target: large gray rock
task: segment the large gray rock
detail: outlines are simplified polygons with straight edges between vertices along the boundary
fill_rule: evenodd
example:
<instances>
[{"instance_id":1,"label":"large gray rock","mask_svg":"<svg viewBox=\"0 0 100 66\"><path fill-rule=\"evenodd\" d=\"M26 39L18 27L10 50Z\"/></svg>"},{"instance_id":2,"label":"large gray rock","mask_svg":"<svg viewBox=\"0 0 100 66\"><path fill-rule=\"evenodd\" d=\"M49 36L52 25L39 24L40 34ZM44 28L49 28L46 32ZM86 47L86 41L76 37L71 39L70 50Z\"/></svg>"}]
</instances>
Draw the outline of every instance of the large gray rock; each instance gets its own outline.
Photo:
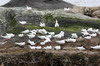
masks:
<instances>
[{"instance_id":1,"label":"large gray rock","mask_svg":"<svg viewBox=\"0 0 100 66\"><path fill-rule=\"evenodd\" d=\"M43 9L60 9L58 8L63 9L65 7L71 7L72 9L73 5L72 4L64 2L65 1L59 0L11 0L10 2L2 6L7 7L26 7L26 5L30 6L34 8Z\"/></svg>"}]
</instances>

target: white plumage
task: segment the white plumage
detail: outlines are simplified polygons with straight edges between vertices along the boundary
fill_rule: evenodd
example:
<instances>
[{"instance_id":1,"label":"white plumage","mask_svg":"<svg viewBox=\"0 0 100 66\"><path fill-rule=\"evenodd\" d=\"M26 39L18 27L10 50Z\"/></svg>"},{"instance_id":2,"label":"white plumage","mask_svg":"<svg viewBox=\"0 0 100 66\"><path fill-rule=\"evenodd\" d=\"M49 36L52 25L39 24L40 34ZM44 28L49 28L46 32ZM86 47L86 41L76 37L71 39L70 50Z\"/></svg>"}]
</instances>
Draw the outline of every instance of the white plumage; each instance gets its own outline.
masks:
<instances>
[{"instance_id":1,"label":"white plumage","mask_svg":"<svg viewBox=\"0 0 100 66\"><path fill-rule=\"evenodd\" d=\"M6 33L7 36L15 37L13 36L16 36L12 33Z\"/></svg>"},{"instance_id":2,"label":"white plumage","mask_svg":"<svg viewBox=\"0 0 100 66\"><path fill-rule=\"evenodd\" d=\"M83 37L86 39L91 39L91 36L85 36L87 37Z\"/></svg>"},{"instance_id":3,"label":"white plumage","mask_svg":"<svg viewBox=\"0 0 100 66\"><path fill-rule=\"evenodd\" d=\"M80 47L76 47L76 49L81 50L81 51L86 49L82 46Z\"/></svg>"},{"instance_id":4,"label":"white plumage","mask_svg":"<svg viewBox=\"0 0 100 66\"><path fill-rule=\"evenodd\" d=\"M29 30L28 29L23 31L20 33L25 33L23 34L29 33Z\"/></svg>"},{"instance_id":5,"label":"white plumage","mask_svg":"<svg viewBox=\"0 0 100 66\"><path fill-rule=\"evenodd\" d=\"M93 28L88 28L87 31L92 32Z\"/></svg>"},{"instance_id":6,"label":"white plumage","mask_svg":"<svg viewBox=\"0 0 100 66\"><path fill-rule=\"evenodd\" d=\"M100 49L100 46L98 44L97 46L93 46L90 48L96 49Z\"/></svg>"},{"instance_id":7,"label":"white plumage","mask_svg":"<svg viewBox=\"0 0 100 66\"><path fill-rule=\"evenodd\" d=\"M14 43L20 46L24 46L25 44L25 42L16 43L18 42Z\"/></svg>"},{"instance_id":8,"label":"white plumage","mask_svg":"<svg viewBox=\"0 0 100 66\"><path fill-rule=\"evenodd\" d=\"M27 42L31 45L35 45L37 43L34 43L34 41L27 40L29 41Z\"/></svg>"},{"instance_id":9,"label":"white plumage","mask_svg":"<svg viewBox=\"0 0 100 66\"><path fill-rule=\"evenodd\" d=\"M59 27L58 19L57 21L56 19L55 27Z\"/></svg>"},{"instance_id":10,"label":"white plumage","mask_svg":"<svg viewBox=\"0 0 100 66\"><path fill-rule=\"evenodd\" d=\"M54 47L56 50L60 50L61 48L61 46L56 46Z\"/></svg>"},{"instance_id":11,"label":"white plumage","mask_svg":"<svg viewBox=\"0 0 100 66\"><path fill-rule=\"evenodd\" d=\"M82 28L82 32L87 32L87 30Z\"/></svg>"},{"instance_id":12,"label":"white plumage","mask_svg":"<svg viewBox=\"0 0 100 66\"><path fill-rule=\"evenodd\" d=\"M37 32L41 34L47 34L48 32L44 29L37 29Z\"/></svg>"},{"instance_id":13,"label":"white plumage","mask_svg":"<svg viewBox=\"0 0 100 66\"><path fill-rule=\"evenodd\" d=\"M18 34L19 37L23 37L25 35L23 34Z\"/></svg>"},{"instance_id":14,"label":"white plumage","mask_svg":"<svg viewBox=\"0 0 100 66\"><path fill-rule=\"evenodd\" d=\"M38 50L43 48L40 46L36 46L36 50L37 48Z\"/></svg>"},{"instance_id":15,"label":"white plumage","mask_svg":"<svg viewBox=\"0 0 100 66\"><path fill-rule=\"evenodd\" d=\"M53 36L55 33L56 32L48 32L48 34Z\"/></svg>"},{"instance_id":16,"label":"white plumage","mask_svg":"<svg viewBox=\"0 0 100 66\"><path fill-rule=\"evenodd\" d=\"M45 37L47 36L38 36L38 38L43 39L47 38Z\"/></svg>"},{"instance_id":17,"label":"white plumage","mask_svg":"<svg viewBox=\"0 0 100 66\"><path fill-rule=\"evenodd\" d=\"M78 35L75 33L70 34L72 35L71 38L78 38Z\"/></svg>"},{"instance_id":18,"label":"white plumage","mask_svg":"<svg viewBox=\"0 0 100 66\"><path fill-rule=\"evenodd\" d=\"M27 24L27 22L25 21L19 21L19 23L23 25Z\"/></svg>"},{"instance_id":19,"label":"white plumage","mask_svg":"<svg viewBox=\"0 0 100 66\"><path fill-rule=\"evenodd\" d=\"M70 38L66 39L67 42L76 42L76 39Z\"/></svg>"},{"instance_id":20,"label":"white plumage","mask_svg":"<svg viewBox=\"0 0 100 66\"><path fill-rule=\"evenodd\" d=\"M46 26L45 23L40 22L40 27L45 27Z\"/></svg>"},{"instance_id":21,"label":"white plumage","mask_svg":"<svg viewBox=\"0 0 100 66\"><path fill-rule=\"evenodd\" d=\"M48 50L52 49L52 46L47 46L42 49L44 49Z\"/></svg>"},{"instance_id":22,"label":"white plumage","mask_svg":"<svg viewBox=\"0 0 100 66\"><path fill-rule=\"evenodd\" d=\"M40 45L45 45L47 43L43 42L40 42Z\"/></svg>"},{"instance_id":23,"label":"white plumage","mask_svg":"<svg viewBox=\"0 0 100 66\"><path fill-rule=\"evenodd\" d=\"M26 5L27 10L32 10L32 7L30 7Z\"/></svg>"},{"instance_id":24,"label":"white plumage","mask_svg":"<svg viewBox=\"0 0 100 66\"><path fill-rule=\"evenodd\" d=\"M40 43L41 45L45 45L46 43L51 42L50 38L45 37L46 40L45 41Z\"/></svg>"},{"instance_id":25,"label":"white plumage","mask_svg":"<svg viewBox=\"0 0 100 66\"><path fill-rule=\"evenodd\" d=\"M6 33L6 35L5 36L1 36L1 37L6 39L10 39L15 36L13 33Z\"/></svg>"},{"instance_id":26,"label":"white plumage","mask_svg":"<svg viewBox=\"0 0 100 66\"><path fill-rule=\"evenodd\" d=\"M58 40L60 41L56 41L56 43L61 44L65 44L65 40Z\"/></svg>"},{"instance_id":27,"label":"white plumage","mask_svg":"<svg viewBox=\"0 0 100 66\"><path fill-rule=\"evenodd\" d=\"M98 35L95 33L90 34L91 37L96 37Z\"/></svg>"},{"instance_id":28,"label":"white plumage","mask_svg":"<svg viewBox=\"0 0 100 66\"><path fill-rule=\"evenodd\" d=\"M34 50L36 49L36 46L31 46L29 45L30 50L31 49L35 49Z\"/></svg>"},{"instance_id":29,"label":"white plumage","mask_svg":"<svg viewBox=\"0 0 100 66\"><path fill-rule=\"evenodd\" d=\"M26 35L30 38L34 38L36 36L33 34L28 34Z\"/></svg>"},{"instance_id":30,"label":"white plumage","mask_svg":"<svg viewBox=\"0 0 100 66\"><path fill-rule=\"evenodd\" d=\"M64 10L65 12L70 11L70 8L64 8Z\"/></svg>"},{"instance_id":31,"label":"white plumage","mask_svg":"<svg viewBox=\"0 0 100 66\"><path fill-rule=\"evenodd\" d=\"M46 35L46 37L51 39L52 37L52 35Z\"/></svg>"},{"instance_id":32,"label":"white plumage","mask_svg":"<svg viewBox=\"0 0 100 66\"><path fill-rule=\"evenodd\" d=\"M2 38L7 39L11 39L11 36L1 36Z\"/></svg>"},{"instance_id":33,"label":"white plumage","mask_svg":"<svg viewBox=\"0 0 100 66\"><path fill-rule=\"evenodd\" d=\"M81 32L84 36L87 35L88 35L90 34L86 31L82 32Z\"/></svg>"},{"instance_id":34,"label":"white plumage","mask_svg":"<svg viewBox=\"0 0 100 66\"><path fill-rule=\"evenodd\" d=\"M62 30L60 33L53 36L55 38L60 38L64 37L64 32Z\"/></svg>"}]
</instances>

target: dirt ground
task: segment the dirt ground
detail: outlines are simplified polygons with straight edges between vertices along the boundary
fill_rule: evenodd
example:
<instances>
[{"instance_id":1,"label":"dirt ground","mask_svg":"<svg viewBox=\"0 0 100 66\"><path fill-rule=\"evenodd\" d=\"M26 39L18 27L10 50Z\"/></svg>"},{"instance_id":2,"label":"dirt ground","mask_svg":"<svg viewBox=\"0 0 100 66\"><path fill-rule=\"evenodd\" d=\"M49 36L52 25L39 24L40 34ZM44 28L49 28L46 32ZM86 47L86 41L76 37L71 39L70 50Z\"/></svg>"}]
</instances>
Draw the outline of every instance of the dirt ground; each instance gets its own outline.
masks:
<instances>
[{"instance_id":1,"label":"dirt ground","mask_svg":"<svg viewBox=\"0 0 100 66\"><path fill-rule=\"evenodd\" d=\"M29 48L29 44L28 44L26 39L26 44L24 46L20 46L16 45L14 41L12 40L20 41L15 39L17 38L13 38L9 40L4 40L4 39L0 41L0 42L5 41L7 42L5 44L0 46L0 56L5 55L15 54L13 55L20 54L30 52L44 51L50 53L48 52L55 54L60 54L58 55L62 54L61 55L66 53L71 54L76 53L80 53L80 52L88 54L93 54L98 53L96 54L100 53L100 49L96 50L91 48L91 46L93 46L100 45L100 36L98 35L97 37L93 38L90 39L90 40L82 38L78 38L77 41L78 42L72 43L68 43L66 42L65 44L61 44L61 45L56 43L54 40L54 38L52 42L45 44L47 45L41 46L43 47L48 46L52 46L52 47L60 45L62 48L61 50L54 50L56 49L46 50L43 49L39 50L33 50ZM82 46L86 49L82 51L75 48L75 47L79 47ZM40 46L39 42L38 44L39 40L35 46ZM38 40L36 39L31 39L34 40Z\"/></svg>"}]
</instances>

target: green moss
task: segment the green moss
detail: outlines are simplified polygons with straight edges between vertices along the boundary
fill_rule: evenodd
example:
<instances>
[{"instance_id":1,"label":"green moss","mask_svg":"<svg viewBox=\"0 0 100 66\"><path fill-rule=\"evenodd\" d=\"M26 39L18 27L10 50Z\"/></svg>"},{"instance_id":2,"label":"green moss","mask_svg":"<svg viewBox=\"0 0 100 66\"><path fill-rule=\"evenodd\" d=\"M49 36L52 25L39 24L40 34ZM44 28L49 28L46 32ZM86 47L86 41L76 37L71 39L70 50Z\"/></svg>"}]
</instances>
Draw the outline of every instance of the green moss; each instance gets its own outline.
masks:
<instances>
[{"instance_id":1,"label":"green moss","mask_svg":"<svg viewBox=\"0 0 100 66\"><path fill-rule=\"evenodd\" d=\"M14 10L10 10L10 9L5 12L5 17L8 22L8 25L11 27L15 27L17 24L17 22L15 18L16 14L15 14Z\"/></svg>"},{"instance_id":2,"label":"green moss","mask_svg":"<svg viewBox=\"0 0 100 66\"><path fill-rule=\"evenodd\" d=\"M7 32L7 33L11 33L18 34L22 32L24 29L25 31L25 28L21 26L17 26L12 29L8 31Z\"/></svg>"},{"instance_id":3,"label":"green moss","mask_svg":"<svg viewBox=\"0 0 100 66\"><path fill-rule=\"evenodd\" d=\"M82 28L86 28L85 29L90 27L85 26L75 25L74 25L75 26L71 26L67 27L67 30L74 32L79 32Z\"/></svg>"},{"instance_id":4,"label":"green moss","mask_svg":"<svg viewBox=\"0 0 100 66\"><path fill-rule=\"evenodd\" d=\"M44 14L43 19L47 22L49 22L54 20L54 18L52 14L49 13L45 15Z\"/></svg>"},{"instance_id":5,"label":"green moss","mask_svg":"<svg viewBox=\"0 0 100 66\"><path fill-rule=\"evenodd\" d=\"M96 19L84 19L76 17L69 17L71 16L67 17L63 16L58 16L54 17L54 15L50 13L46 14L42 17L48 22L49 21L54 21L55 19L59 19L57 20L62 19L72 20L79 21L89 21L100 22L100 20L98 19L94 20Z\"/></svg>"},{"instance_id":6,"label":"green moss","mask_svg":"<svg viewBox=\"0 0 100 66\"><path fill-rule=\"evenodd\" d=\"M73 25L75 26L65 27L67 28L61 27L56 27L58 28L54 27L44 27L44 29L46 29L48 31L52 31L56 32L63 31L76 32L81 32L79 31L83 28L89 28L85 26ZM41 29L41 27L37 26L25 26L26 29Z\"/></svg>"}]
</instances>

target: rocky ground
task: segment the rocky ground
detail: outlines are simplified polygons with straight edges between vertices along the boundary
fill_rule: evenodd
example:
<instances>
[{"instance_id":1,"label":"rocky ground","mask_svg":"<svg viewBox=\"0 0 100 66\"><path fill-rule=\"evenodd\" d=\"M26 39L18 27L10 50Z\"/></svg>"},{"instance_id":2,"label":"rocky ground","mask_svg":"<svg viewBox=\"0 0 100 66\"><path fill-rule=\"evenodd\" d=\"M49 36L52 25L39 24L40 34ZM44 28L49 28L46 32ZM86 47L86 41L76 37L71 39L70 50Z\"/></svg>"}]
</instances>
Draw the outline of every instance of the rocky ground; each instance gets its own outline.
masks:
<instances>
[{"instance_id":1,"label":"rocky ground","mask_svg":"<svg viewBox=\"0 0 100 66\"><path fill-rule=\"evenodd\" d=\"M50 49L52 50L33 50L28 47L28 44L24 45L26 46L21 47L17 45L16 45L11 41L14 39L9 40L5 40L8 42L5 44L0 46L0 60L1 66L34 66L32 65L36 66L40 66L42 63L42 66L64 66L66 65L71 66L69 65L73 66L78 65L85 66L89 66L89 65L93 66L97 65L95 66L99 66L100 59L99 61L100 56L100 52L99 48L98 50L96 50L89 47L92 46L99 45L100 43L100 37L95 37L97 38L93 38L90 40L83 40L77 39L77 42L75 43L67 43L63 45L62 46L61 44L62 48L61 50ZM81 51L77 49L74 48L77 46L83 46L87 49L82 51ZM52 43L48 43L47 45L53 45L51 46L57 45L59 45L54 42L50 42Z\"/></svg>"},{"instance_id":2,"label":"rocky ground","mask_svg":"<svg viewBox=\"0 0 100 66\"><path fill-rule=\"evenodd\" d=\"M78 38L76 43L66 43L61 45L62 49L60 50L55 50L54 48L50 50L43 50L45 49L37 50L33 50L29 48L27 41L27 37L19 38L14 37L14 38L7 40L0 38L0 62L1 66L99 66L100 64L100 49L95 49L91 48L91 46L95 46L100 45L100 37L99 33L98 36L91 39ZM66 17L72 17L86 19L89 21L85 21L85 25L88 25L89 27L93 26L95 28L99 28L99 22L92 21L92 20L96 20L99 21L99 19L97 18L92 18L81 14L67 13L62 10L58 10L52 11L44 10L43 12L47 13L46 14L50 13L55 15L53 16L62 16L62 15ZM36 12L39 14L40 14L40 11L25 11L20 9L18 9L14 11L17 11L16 12L17 16L16 15L17 22L21 20L25 20L29 22L33 25L37 25L41 22L39 21L33 24L33 17L34 15L37 16ZM84 20L80 21L80 19L74 20L72 18L69 20L65 20L65 23L63 20L59 20L59 22L61 25L73 24L84 25ZM48 46L46 45L50 46L50 45L54 47L55 46L60 45L56 43L54 39L51 40L53 41L41 47ZM17 41L25 41L26 43L27 44L23 46L19 46L14 43ZM6 16L3 13L7 12L6 13L8 17L9 13L14 13L13 12L13 11L9 12L11 11L6 12L6 9L4 11L3 9L5 8L1 8L1 12L0 10L1 15ZM4 20L3 25L10 27L9 26L7 22L4 17L0 17L2 19L1 24ZM37 42L36 46L37 46L41 45L38 43L42 40L38 39L30 39ZM79 47L82 46L86 49L82 51L75 48L75 47ZM2 42L7 42L4 44L2 44ZM16 8L10 8L13 10ZM52 23L48 23L46 24L50 24ZM64 28L67 26L62 27ZM0 30L3 31L3 30L4 29ZM68 34L67 31L66 34ZM39 18L41 17L36 17ZM74 31L76 30L75 28ZM94 25L95 23L95 27ZM27 14L28 13L30 14ZM10 14L11 15L13 14ZM32 18L29 18L30 17ZM61 24L62 23L64 24ZM50 27L49 28L50 30Z\"/></svg>"}]
</instances>

